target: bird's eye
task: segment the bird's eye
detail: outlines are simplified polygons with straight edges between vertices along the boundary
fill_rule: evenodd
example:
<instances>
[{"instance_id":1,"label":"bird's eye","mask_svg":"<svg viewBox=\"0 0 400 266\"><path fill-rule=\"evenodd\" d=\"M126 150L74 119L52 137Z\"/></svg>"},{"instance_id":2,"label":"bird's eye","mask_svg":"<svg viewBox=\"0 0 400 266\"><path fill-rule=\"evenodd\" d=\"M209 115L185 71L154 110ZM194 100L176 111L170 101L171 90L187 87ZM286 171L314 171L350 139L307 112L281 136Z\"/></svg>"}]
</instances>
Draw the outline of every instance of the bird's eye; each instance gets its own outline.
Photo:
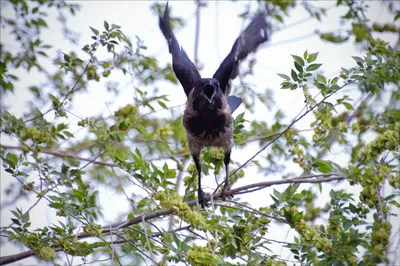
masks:
<instances>
[{"instance_id":1,"label":"bird's eye","mask_svg":"<svg viewBox=\"0 0 400 266\"><path fill-rule=\"evenodd\" d=\"M213 86L211 85L206 85L203 90L204 94L209 98L211 98L215 91Z\"/></svg>"}]
</instances>

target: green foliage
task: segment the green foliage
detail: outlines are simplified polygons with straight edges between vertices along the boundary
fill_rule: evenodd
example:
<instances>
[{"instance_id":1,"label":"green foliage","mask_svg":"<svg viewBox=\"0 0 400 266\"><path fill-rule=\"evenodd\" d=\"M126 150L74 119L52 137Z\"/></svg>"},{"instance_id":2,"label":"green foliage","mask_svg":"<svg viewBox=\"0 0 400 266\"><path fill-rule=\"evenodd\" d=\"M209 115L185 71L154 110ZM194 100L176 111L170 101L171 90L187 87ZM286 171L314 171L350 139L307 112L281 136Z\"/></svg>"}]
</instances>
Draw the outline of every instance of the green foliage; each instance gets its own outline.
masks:
<instances>
[{"instance_id":1,"label":"green foliage","mask_svg":"<svg viewBox=\"0 0 400 266\"><path fill-rule=\"evenodd\" d=\"M191 160L182 121L182 112L171 105L170 96L157 88L167 84L180 87L170 65L159 62L140 37L129 38L127 29L105 20L101 26L81 25L90 30L90 41L81 48L76 47L77 37L67 26L67 17L79 12L79 6L70 1L10 1L2 3L10 12L1 16L2 27L14 38L13 47L0 43L1 108L0 119L1 144L0 155L4 171L15 181L3 188L2 211L11 213L10 223L1 228L1 237L18 247L22 246L41 263L63 264L72 257L81 257L86 264L108 257L105 264L140 265L144 263L163 265L187 264L197 265L373 265L392 262L389 251L395 243L390 239L396 228L389 222L399 204L400 175L398 169L400 133L399 89L400 73L400 52L383 39L386 34L397 38L399 13L394 3L388 4L389 13L393 15L393 22L383 24L366 18L367 2L342 0L336 2L345 12L340 18L343 28L339 31L317 33L321 39L333 43L356 45L361 52L353 57L353 65L343 67L331 77L324 72L330 62L322 62L321 52L315 51L292 55L293 66L277 76L283 79L280 86L288 96L294 89L303 94L305 107L299 115L276 106L274 88L255 87L247 79L257 61L251 57L247 70L240 74L240 88L232 87L243 99L245 111L234 116L234 156L230 171L230 180L235 189L234 198L223 201L213 198L210 209L202 210L194 204L197 194L197 170ZM125 80L129 80L134 97L94 117L86 117L74 112L73 106L82 92L104 85L109 97L118 97ZM267 9L272 27L278 30L292 14L294 8L304 9L312 18L325 23L326 10L310 2L259 0L260 4ZM212 147L202 150L203 181L210 182L212 175L218 184L225 176L222 149ZM43 37L43 30L50 27L49 14L59 13L59 26L71 44L70 50L58 51L50 39ZM20 82L34 75L43 77L44 83L30 82L25 91L33 97L23 108L23 114L17 114L5 99L22 89ZM54 219L33 226L39 202ZM265 192L257 200L257 209L240 195L261 189ZM113 206L111 211L119 216L111 219L105 203L116 196L123 197L121 206ZM286 240L269 238L271 234L284 228L290 228ZM186 24L183 18L171 17L172 28L178 29ZM164 11L164 4L155 3L150 7L156 15ZM322 183L341 181L341 187L326 188ZM271 120L259 113L260 107L268 109ZM253 177L246 168L254 165L259 172ZM29 209L17 207L26 198L31 205ZM239 15L245 19L253 15L249 9ZM244 164L249 150L257 155ZM288 256L275 253L283 248ZM5 256L0 261L19 259ZM309 123L298 125L307 116Z\"/></svg>"},{"instance_id":2,"label":"green foliage","mask_svg":"<svg viewBox=\"0 0 400 266\"><path fill-rule=\"evenodd\" d=\"M160 201L160 205L165 208L170 208L184 221L190 224L193 228L200 229L206 229L206 221L202 215L196 212L192 211L188 205L182 201L182 198L177 194L172 191L166 192L159 192L153 196L155 199Z\"/></svg>"},{"instance_id":3,"label":"green foliage","mask_svg":"<svg viewBox=\"0 0 400 266\"><path fill-rule=\"evenodd\" d=\"M214 253L213 255L211 250L204 247L202 247L194 245L191 249L188 250L187 257L187 261L192 265L204 266L209 265L218 265L223 260L216 255Z\"/></svg>"}]
</instances>

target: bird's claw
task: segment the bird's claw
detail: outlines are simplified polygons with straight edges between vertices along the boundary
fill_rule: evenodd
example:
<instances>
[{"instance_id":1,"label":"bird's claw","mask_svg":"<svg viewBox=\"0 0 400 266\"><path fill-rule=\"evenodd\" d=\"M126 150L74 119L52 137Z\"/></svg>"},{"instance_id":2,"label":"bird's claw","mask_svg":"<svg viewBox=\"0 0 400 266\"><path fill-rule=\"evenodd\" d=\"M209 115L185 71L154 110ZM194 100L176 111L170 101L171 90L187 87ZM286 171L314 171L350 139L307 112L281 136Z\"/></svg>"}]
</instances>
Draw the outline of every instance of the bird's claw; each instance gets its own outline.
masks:
<instances>
[{"instance_id":1,"label":"bird's claw","mask_svg":"<svg viewBox=\"0 0 400 266\"><path fill-rule=\"evenodd\" d=\"M198 201L202 208L204 209L206 209L204 208L209 206L205 198L206 194L203 190L199 190L198 193Z\"/></svg>"},{"instance_id":2,"label":"bird's claw","mask_svg":"<svg viewBox=\"0 0 400 266\"><path fill-rule=\"evenodd\" d=\"M221 192L221 196L222 200L224 200L225 201L227 197L231 197L232 199L233 195L227 195L227 191L230 190L230 186L228 185L224 185L224 186Z\"/></svg>"}]
</instances>

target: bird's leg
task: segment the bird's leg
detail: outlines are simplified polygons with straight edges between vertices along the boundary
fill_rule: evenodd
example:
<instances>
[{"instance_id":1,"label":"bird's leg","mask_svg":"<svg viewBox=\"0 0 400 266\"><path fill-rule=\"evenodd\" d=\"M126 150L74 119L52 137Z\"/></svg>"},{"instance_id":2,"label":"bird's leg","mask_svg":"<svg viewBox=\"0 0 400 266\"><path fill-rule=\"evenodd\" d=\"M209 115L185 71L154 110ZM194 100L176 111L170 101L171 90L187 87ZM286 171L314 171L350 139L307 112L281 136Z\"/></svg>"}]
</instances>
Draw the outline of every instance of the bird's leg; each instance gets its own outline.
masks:
<instances>
[{"instance_id":1,"label":"bird's leg","mask_svg":"<svg viewBox=\"0 0 400 266\"><path fill-rule=\"evenodd\" d=\"M225 193L230 189L229 171L229 169L230 157L231 151L229 150L230 151L225 151L224 160L225 167L226 171L226 175L225 182L224 186L222 190L222 197L225 201L226 197Z\"/></svg>"},{"instance_id":2,"label":"bird's leg","mask_svg":"<svg viewBox=\"0 0 400 266\"><path fill-rule=\"evenodd\" d=\"M198 201L199 203L202 207L203 208L207 207L207 205L205 201L205 194L201 187L201 167L200 154L196 155L192 155L193 159L195 163L198 174Z\"/></svg>"}]
</instances>

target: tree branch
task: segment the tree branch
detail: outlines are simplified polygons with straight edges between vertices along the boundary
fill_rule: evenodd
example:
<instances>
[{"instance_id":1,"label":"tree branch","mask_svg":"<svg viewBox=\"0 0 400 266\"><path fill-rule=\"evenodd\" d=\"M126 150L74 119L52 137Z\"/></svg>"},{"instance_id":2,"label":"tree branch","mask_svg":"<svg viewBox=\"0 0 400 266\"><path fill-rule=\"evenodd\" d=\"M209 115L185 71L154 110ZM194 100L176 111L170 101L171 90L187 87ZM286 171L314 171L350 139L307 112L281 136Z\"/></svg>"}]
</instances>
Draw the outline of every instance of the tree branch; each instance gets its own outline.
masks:
<instances>
[{"instance_id":1,"label":"tree branch","mask_svg":"<svg viewBox=\"0 0 400 266\"><path fill-rule=\"evenodd\" d=\"M312 184L329 182L345 180L347 178L343 176L326 177L326 178L312 179L308 176L304 178L301 176L289 179L269 181L251 184L230 190L225 193L226 196L243 194L277 185L290 184L300 184L305 183ZM113 231L137 224L141 223L141 222L168 215L173 214L172 209L164 209L142 214L134 218L109 225L103 226L102 234L107 234ZM30 250L16 254L0 257L0 265L18 261L35 255L33 251ZM219 191L217 193L206 195L205 199L208 203L213 197L213 200L220 199L222 195ZM75 236L79 239L84 239L92 236L84 232L81 232ZM199 204L197 200L185 202L191 207ZM55 251L61 251L59 248Z\"/></svg>"},{"instance_id":2,"label":"tree branch","mask_svg":"<svg viewBox=\"0 0 400 266\"><path fill-rule=\"evenodd\" d=\"M196 22L195 37L194 56L194 64L197 68L199 63L198 57L199 43L200 25L200 10L203 5L204 4L200 1L202 0L196 0Z\"/></svg>"},{"instance_id":3,"label":"tree branch","mask_svg":"<svg viewBox=\"0 0 400 266\"><path fill-rule=\"evenodd\" d=\"M92 161L92 159L90 158L86 158L74 155L75 154L66 153L55 151L48 150L44 150L39 152L42 153L57 156L55 157L66 158L71 158L82 161L91 162L94 164L95 164L112 167L118 167L118 165L117 164L100 161ZM0 147L6 149L10 149L19 150L23 151L24 150L22 146L16 146L0 144Z\"/></svg>"}]
</instances>

